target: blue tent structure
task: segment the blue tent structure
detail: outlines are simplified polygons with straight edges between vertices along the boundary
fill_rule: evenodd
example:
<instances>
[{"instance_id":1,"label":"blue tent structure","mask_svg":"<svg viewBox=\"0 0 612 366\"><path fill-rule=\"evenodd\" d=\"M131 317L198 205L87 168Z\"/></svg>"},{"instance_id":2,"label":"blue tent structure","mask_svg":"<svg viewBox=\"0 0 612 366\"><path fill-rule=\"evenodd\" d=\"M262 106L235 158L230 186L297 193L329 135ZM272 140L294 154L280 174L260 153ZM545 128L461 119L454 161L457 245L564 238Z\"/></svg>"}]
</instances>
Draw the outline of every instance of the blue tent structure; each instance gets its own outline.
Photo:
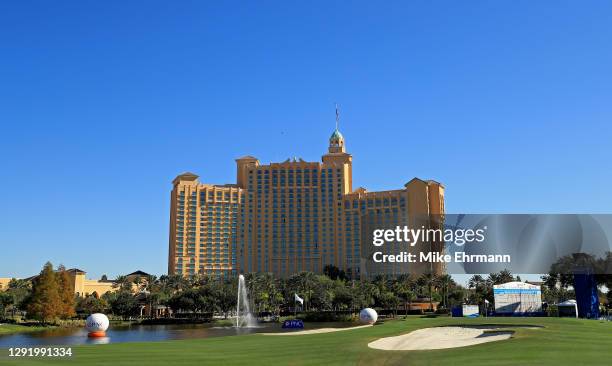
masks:
<instances>
[{"instance_id":1,"label":"blue tent structure","mask_svg":"<svg viewBox=\"0 0 612 366\"><path fill-rule=\"evenodd\" d=\"M574 271L574 286L578 311L578 316L581 318L594 319L598 319L600 315L599 312L599 303L597 287L594 275L591 270L585 269Z\"/></svg>"}]
</instances>

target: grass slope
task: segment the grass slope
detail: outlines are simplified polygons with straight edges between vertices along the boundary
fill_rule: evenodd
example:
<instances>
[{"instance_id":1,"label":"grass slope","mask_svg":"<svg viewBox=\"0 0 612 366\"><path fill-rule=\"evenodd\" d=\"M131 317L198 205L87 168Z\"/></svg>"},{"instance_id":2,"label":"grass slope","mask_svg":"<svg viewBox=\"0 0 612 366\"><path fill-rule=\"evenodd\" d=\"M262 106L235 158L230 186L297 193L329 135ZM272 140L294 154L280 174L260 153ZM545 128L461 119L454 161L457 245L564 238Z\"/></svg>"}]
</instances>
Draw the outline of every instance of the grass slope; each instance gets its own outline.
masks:
<instances>
[{"instance_id":1,"label":"grass slope","mask_svg":"<svg viewBox=\"0 0 612 366\"><path fill-rule=\"evenodd\" d=\"M391 365L395 364L414 365L450 364L455 365L543 365L588 364L593 365L608 364L612 358L612 323L571 319L543 318L506 318L472 319L440 318L430 319L413 317L406 320L392 321L372 327L333 333L286 337L278 336L251 335L148 343L130 343L72 347L73 357L69 359L32 358L8 359L6 350L0 350L0 364L13 365L69 364L78 365L162 365L166 366L197 365L330 365ZM427 351L384 351L368 349L367 343L378 338L406 333L419 328L459 324L498 324L543 325L543 329L528 329L515 328L513 339L454 349Z\"/></svg>"},{"instance_id":2,"label":"grass slope","mask_svg":"<svg viewBox=\"0 0 612 366\"><path fill-rule=\"evenodd\" d=\"M14 324L0 324L0 335L4 335L8 334L24 332L38 331L41 330L48 329L47 327L39 326L26 326Z\"/></svg>"}]
</instances>

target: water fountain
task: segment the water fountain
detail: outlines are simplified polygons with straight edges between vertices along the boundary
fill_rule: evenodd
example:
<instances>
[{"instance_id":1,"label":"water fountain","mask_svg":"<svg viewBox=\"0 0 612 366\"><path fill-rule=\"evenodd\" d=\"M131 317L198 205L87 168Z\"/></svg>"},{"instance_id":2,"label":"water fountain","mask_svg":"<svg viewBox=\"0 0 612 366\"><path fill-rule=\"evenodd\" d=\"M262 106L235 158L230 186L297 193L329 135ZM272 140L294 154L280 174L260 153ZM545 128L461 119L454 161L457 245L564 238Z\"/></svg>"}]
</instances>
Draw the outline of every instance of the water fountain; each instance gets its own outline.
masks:
<instances>
[{"instance_id":1,"label":"water fountain","mask_svg":"<svg viewBox=\"0 0 612 366\"><path fill-rule=\"evenodd\" d=\"M247 290L245 283L244 275L239 275L238 283L237 300L236 327L237 328L253 328L257 327L257 320L253 316L250 310L250 304L248 299Z\"/></svg>"}]
</instances>

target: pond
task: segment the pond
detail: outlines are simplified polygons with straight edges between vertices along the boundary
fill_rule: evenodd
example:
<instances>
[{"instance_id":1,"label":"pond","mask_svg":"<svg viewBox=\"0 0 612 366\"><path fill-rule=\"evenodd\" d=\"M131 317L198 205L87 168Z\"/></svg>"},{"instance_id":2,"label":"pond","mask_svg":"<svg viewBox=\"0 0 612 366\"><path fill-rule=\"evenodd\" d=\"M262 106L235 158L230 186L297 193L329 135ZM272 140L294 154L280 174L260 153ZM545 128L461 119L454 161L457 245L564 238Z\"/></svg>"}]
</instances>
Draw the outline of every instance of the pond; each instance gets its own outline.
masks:
<instances>
[{"instance_id":1,"label":"pond","mask_svg":"<svg viewBox=\"0 0 612 366\"><path fill-rule=\"evenodd\" d=\"M237 328L229 326L218 326L214 324L174 325L120 325L115 326L111 325L107 332L107 337L101 338L87 338L87 331L83 328L57 328L41 331L0 335L0 348L40 346L53 346L134 342L145 342L201 338L231 336L255 333L290 332L294 330L282 329L282 323L264 323L255 328ZM347 322L312 323L304 323L304 329L333 328L342 328L355 325Z\"/></svg>"}]
</instances>

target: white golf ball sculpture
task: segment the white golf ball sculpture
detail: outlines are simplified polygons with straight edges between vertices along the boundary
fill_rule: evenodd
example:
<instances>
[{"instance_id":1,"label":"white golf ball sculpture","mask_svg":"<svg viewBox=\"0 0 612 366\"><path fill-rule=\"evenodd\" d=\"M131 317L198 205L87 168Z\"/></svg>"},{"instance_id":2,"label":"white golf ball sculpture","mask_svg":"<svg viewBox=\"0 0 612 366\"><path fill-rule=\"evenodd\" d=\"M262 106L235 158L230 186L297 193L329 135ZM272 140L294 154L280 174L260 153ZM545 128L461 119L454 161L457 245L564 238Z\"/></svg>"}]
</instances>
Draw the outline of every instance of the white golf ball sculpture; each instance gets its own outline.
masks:
<instances>
[{"instance_id":1,"label":"white golf ball sculpture","mask_svg":"<svg viewBox=\"0 0 612 366\"><path fill-rule=\"evenodd\" d=\"M86 320L86 324L85 326L88 332L88 337L103 337L106 335L105 333L109 326L109 320L107 316L103 314L99 313L94 313L89 316Z\"/></svg>"},{"instance_id":2,"label":"white golf ball sculpture","mask_svg":"<svg viewBox=\"0 0 612 366\"><path fill-rule=\"evenodd\" d=\"M359 318L360 322L366 324L374 324L377 320L378 317L377 313L374 309L370 308L365 308L360 311Z\"/></svg>"}]
</instances>

